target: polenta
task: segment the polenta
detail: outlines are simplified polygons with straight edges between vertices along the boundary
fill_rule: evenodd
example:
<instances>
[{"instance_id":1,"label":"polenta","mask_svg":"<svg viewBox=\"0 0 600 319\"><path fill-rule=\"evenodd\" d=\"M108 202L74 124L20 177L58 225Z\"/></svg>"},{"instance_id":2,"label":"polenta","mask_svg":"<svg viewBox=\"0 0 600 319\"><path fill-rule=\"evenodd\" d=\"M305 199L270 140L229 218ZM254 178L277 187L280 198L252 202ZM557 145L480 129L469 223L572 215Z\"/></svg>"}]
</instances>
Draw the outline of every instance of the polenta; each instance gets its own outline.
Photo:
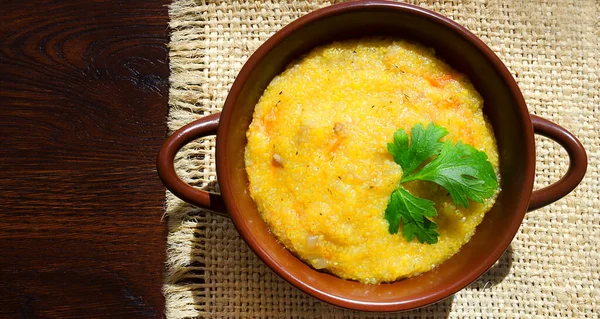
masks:
<instances>
[{"instance_id":1,"label":"polenta","mask_svg":"<svg viewBox=\"0 0 600 319\"><path fill-rule=\"evenodd\" d=\"M434 201L439 215L433 219L438 225L440 235L437 244L422 244L414 240L408 243L400 233L391 235L388 231L388 223L383 216L391 194L399 185L403 171L386 149L399 127L408 131L417 123L434 123L448 129L449 133L444 139L466 143L486 153L494 169L498 172L498 152L493 132L482 111L483 100L465 76L458 73L436 57L433 50L411 42L387 38L364 38L359 40L338 42L318 48L288 66L285 71L273 79L256 105L252 122L248 131L245 157L250 193L270 230L286 248L316 269L323 269L340 277L373 284L411 277L430 270L454 255L471 237L497 197L493 196L480 204L471 202L468 208L456 207L446 190L430 182L414 181L403 186L415 195Z\"/></svg>"}]
</instances>

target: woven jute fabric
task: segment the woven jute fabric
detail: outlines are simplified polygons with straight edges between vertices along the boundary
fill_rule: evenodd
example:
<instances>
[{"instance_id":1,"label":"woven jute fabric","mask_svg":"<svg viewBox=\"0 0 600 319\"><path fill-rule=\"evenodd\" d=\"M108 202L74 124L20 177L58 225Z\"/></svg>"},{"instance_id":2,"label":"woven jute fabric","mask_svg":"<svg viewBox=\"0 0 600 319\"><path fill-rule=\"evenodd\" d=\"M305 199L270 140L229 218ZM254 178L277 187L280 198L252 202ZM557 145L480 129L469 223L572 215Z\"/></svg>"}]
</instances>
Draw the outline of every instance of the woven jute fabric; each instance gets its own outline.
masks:
<instances>
[{"instance_id":1,"label":"woven jute fabric","mask_svg":"<svg viewBox=\"0 0 600 319\"><path fill-rule=\"evenodd\" d=\"M471 30L495 51L514 75L526 99L530 112L560 124L578 136L588 151L589 165L586 177L576 190L558 202L527 214L519 231L508 250L493 268L472 284L447 300L415 311L384 315L351 311L329 305L304 294L277 276L250 251L228 219L210 214L185 203L167 192L166 201L169 230L165 284L166 310L168 318L280 318L447 317L598 318L600 299L600 253L600 172L600 121L600 63L600 3L594 0L474 1L411 1L416 4L447 16ZM298 17L332 3L315 1L208 1L174 0L169 9L171 33L170 50L170 109L167 126L173 131L194 120L220 110L236 75L251 53L272 34ZM189 144L176 156L176 170L186 182L210 191L218 191L215 170L215 139L209 136ZM558 180L566 171L569 156L557 143L536 136L537 165L534 187L539 188Z\"/></svg>"}]
</instances>

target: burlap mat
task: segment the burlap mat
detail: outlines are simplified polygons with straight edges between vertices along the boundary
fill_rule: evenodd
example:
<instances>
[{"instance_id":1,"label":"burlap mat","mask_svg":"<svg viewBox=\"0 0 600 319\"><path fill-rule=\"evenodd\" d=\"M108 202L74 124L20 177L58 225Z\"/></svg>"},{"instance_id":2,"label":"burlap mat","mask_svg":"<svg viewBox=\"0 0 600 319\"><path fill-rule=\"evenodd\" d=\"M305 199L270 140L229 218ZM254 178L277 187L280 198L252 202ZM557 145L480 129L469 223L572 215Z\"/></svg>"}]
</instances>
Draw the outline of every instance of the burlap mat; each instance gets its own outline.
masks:
<instances>
[{"instance_id":1,"label":"burlap mat","mask_svg":"<svg viewBox=\"0 0 600 319\"><path fill-rule=\"evenodd\" d=\"M598 318L600 299L599 253L600 235L599 113L600 99L599 63L600 3L593 0L579 1L544 0L520 2L474 0L470 1L410 1L447 16L467 27L491 47L509 67L521 87L531 112L560 124L576 134L587 149L590 163L586 177L575 191L557 203L528 214L510 248L493 268L471 285L445 301L419 310L403 313L402 317L557 317ZM204 213L167 193L166 209L169 223L167 270L164 288L168 318L210 317L317 318L384 317L386 316L344 310L321 302L300 292L273 273L246 246L228 219ZM237 73L251 53L273 33L296 18L330 3L314 1L210 1L174 0L169 11L171 22L170 64L171 74L169 129L174 130L202 116L219 111ZM178 154L176 166L183 179L199 187L217 191L214 161L214 138L206 138L193 143ZM568 159L564 150L552 141L537 137L537 162L536 187L544 186L558 179L566 170Z\"/></svg>"}]
</instances>

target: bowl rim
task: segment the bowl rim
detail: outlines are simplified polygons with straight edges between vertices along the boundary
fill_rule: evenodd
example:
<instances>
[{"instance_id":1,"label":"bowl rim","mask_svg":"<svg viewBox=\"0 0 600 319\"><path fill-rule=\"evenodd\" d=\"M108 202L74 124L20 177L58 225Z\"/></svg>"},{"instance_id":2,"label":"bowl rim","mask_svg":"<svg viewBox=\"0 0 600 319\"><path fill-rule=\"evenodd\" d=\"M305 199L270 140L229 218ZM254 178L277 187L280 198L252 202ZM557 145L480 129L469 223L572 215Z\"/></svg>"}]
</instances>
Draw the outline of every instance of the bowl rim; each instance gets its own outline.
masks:
<instances>
[{"instance_id":1,"label":"bowl rim","mask_svg":"<svg viewBox=\"0 0 600 319\"><path fill-rule=\"evenodd\" d=\"M349 309L374 312L404 311L423 307L440 301L463 289L482 275L497 261L508 247L516 234L526 213L533 188L535 165L535 144L533 127L524 98L515 80L509 70L491 49L480 39L461 25L442 15L421 7L404 3L382 0L369 0L336 4L313 11L295 20L274 34L253 53L241 69L231 88L224 104L217 133L216 150L216 168L220 189L234 225L244 240L255 254L277 274L298 289L316 298L331 304ZM247 79L261 60L286 37L298 29L315 21L342 13L359 11L371 8L408 12L439 23L451 29L472 44L482 53L493 68L500 76L512 94L518 106L517 112L522 122L517 124L522 126L525 132L523 139L527 153L523 155L525 162L524 190L527 190L517 205L519 211L504 231L505 235L497 246L490 252L482 263L475 266L452 284L424 298L391 302L368 302L339 297L314 287L297 278L283 267L279 266L269 255L266 249L255 239L250 236L251 232L245 223L244 218L237 206L229 179L232 174L226 165L227 157L218 154L225 154L225 142L228 138L233 107Z\"/></svg>"}]
</instances>

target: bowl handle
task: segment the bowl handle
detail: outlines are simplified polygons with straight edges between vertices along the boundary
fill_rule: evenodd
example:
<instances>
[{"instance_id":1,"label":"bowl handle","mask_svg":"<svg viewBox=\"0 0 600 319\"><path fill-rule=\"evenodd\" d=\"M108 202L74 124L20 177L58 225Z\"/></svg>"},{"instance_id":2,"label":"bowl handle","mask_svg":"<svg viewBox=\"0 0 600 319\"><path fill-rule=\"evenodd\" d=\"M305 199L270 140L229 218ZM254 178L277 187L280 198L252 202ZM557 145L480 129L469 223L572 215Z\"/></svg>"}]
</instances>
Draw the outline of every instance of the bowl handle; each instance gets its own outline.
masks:
<instances>
[{"instance_id":1,"label":"bowl handle","mask_svg":"<svg viewBox=\"0 0 600 319\"><path fill-rule=\"evenodd\" d=\"M534 133L547 137L559 143L567 151L569 158L569 167L565 175L558 181L548 186L538 190L534 190L530 199L528 211L531 211L540 208L556 201L568 194L580 183L584 176L587 168L587 157L586 152L583 146L575 136L564 128L552 122L532 114L531 118L533 125Z\"/></svg>"},{"instance_id":2,"label":"bowl handle","mask_svg":"<svg viewBox=\"0 0 600 319\"><path fill-rule=\"evenodd\" d=\"M174 167L174 159L177 152L186 144L197 138L216 134L219 123L220 113L216 113L202 118L190 123L173 133L164 143L159 152L157 160L157 170L160 178L168 190L181 199L202 208L210 210L220 215L227 216L225 204L221 195L207 192L196 188L182 181L177 174Z\"/></svg>"}]
</instances>

